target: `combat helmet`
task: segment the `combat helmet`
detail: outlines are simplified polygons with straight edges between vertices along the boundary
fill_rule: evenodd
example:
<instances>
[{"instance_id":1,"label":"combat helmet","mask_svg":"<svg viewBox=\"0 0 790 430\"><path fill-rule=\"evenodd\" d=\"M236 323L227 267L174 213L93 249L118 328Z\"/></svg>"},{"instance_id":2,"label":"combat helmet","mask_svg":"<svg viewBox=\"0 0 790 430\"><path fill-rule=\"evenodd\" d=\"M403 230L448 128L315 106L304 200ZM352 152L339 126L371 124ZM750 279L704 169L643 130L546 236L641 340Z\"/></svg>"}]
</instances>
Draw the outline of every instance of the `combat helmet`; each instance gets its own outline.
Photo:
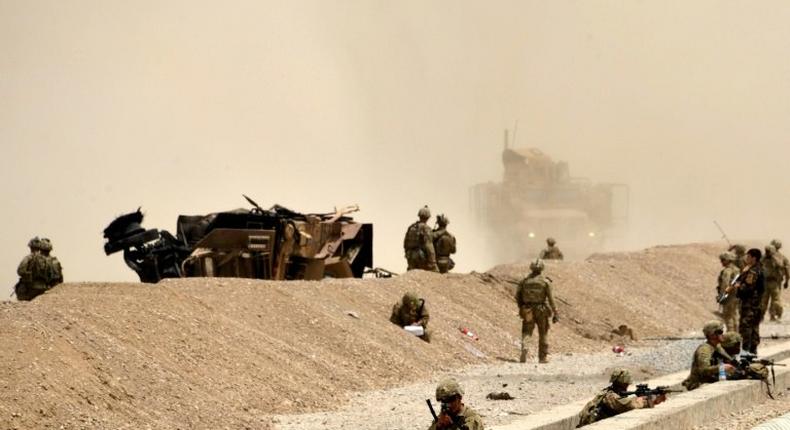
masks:
<instances>
[{"instance_id":1,"label":"combat helmet","mask_svg":"<svg viewBox=\"0 0 790 430\"><path fill-rule=\"evenodd\" d=\"M742 255L746 253L746 246L742 244L735 244L730 246L728 250L733 252L737 255Z\"/></svg>"},{"instance_id":2,"label":"combat helmet","mask_svg":"<svg viewBox=\"0 0 790 430\"><path fill-rule=\"evenodd\" d=\"M418 218L423 221L424 221L430 218L431 216L430 210L426 204L423 208L419 209L418 214Z\"/></svg>"},{"instance_id":3,"label":"combat helmet","mask_svg":"<svg viewBox=\"0 0 790 430\"><path fill-rule=\"evenodd\" d=\"M440 402L446 402L452 400L453 397L458 396L463 396L463 390L455 379L449 378L441 381L438 385L436 389L436 400Z\"/></svg>"},{"instance_id":4,"label":"combat helmet","mask_svg":"<svg viewBox=\"0 0 790 430\"><path fill-rule=\"evenodd\" d=\"M719 259L723 261L731 262L735 261L737 257L731 252L727 251L727 252L722 253L719 255Z\"/></svg>"},{"instance_id":5,"label":"combat helmet","mask_svg":"<svg viewBox=\"0 0 790 430\"><path fill-rule=\"evenodd\" d=\"M724 332L724 327L721 321L717 320L712 320L708 322L703 326L703 333L706 337L714 334L718 331Z\"/></svg>"},{"instance_id":6,"label":"combat helmet","mask_svg":"<svg viewBox=\"0 0 790 430\"><path fill-rule=\"evenodd\" d=\"M782 244L781 240L777 239L773 239L770 243L772 245L776 248L777 251L781 249L782 245Z\"/></svg>"},{"instance_id":7,"label":"combat helmet","mask_svg":"<svg viewBox=\"0 0 790 430\"><path fill-rule=\"evenodd\" d=\"M554 246L556 244L556 240L552 237L550 237L546 239L547 244L550 246Z\"/></svg>"},{"instance_id":8,"label":"combat helmet","mask_svg":"<svg viewBox=\"0 0 790 430\"><path fill-rule=\"evenodd\" d=\"M28 247L32 250L30 251L36 250L40 250L41 248L41 239L37 236L33 238L28 242Z\"/></svg>"},{"instance_id":9,"label":"combat helmet","mask_svg":"<svg viewBox=\"0 0 790 430\"><path fill-rule=\"evenodd\" d=\"M770 256L771 255L775 254L777 251L776 247L773 245L767 245L765 248L765 254Z\"/></svg>"},{"instance_id":10,"label":"combat helmet","mask_svg":"<svg viewBox=\"0 0 790 430\"><path fill-rule=\"evenodd\" d=\"M535 273L539 273L543 271L545 267L545 265L542 259L537 259L531 263L530 264L530 268L531 272Z\"/></svg>"},{"instance_id":11,"label":"combat helmet","mask_svg":"<svg viewBox=\"0 0 790 430\"><path fill-rule=\"evenodd\" d=\"M628 385L632 383L632 378L630 372L626 369L615 369L610 376L610 383L615 384L615 383L624 385Z\"/></svg>"},{"instance_id":12,"label":"combat helmet","mask_svg":"<svg viewBox=\"0 0 790 430\"><path fill-rule=\"evenodd\" d=\"M416 306L419 300L419 298L416 293L412 292L407 292L403 295L402 300L402 304L407 305Z\"/></svg>"},{"instance_id":13,"label":"combat helmet","mask_svg":"<svg viewBox=\"0 0 790 430\"><path fill-rule=\"evenodd\" d=\"M40 241L39 249L43 251L48 252L52 250L53 248L51 242L48 238L41 238Z\"/></svg>"},{"instance_id":14,"label":"combat helmet","mask_svg":"<svg viewBox=\"0 0 790 430\"><path fill-rule=\"evenodd\" d=\"M733 331L729 331L723 335L721 344L723 348L731 348L738 345L742 342L742 337L738 333Z\"/></svg>"},{"instance_id":15,"label":"combat helmet","mask_svg":"<svg viewBox=\"0 0 790 430\"><path fill-rule=\"evenodd\" d=\"M447 216L443 214L439 214L437 217L437 222L439 226L446 226L449 224L449 220Z\"/></svg>"}]
</instances>

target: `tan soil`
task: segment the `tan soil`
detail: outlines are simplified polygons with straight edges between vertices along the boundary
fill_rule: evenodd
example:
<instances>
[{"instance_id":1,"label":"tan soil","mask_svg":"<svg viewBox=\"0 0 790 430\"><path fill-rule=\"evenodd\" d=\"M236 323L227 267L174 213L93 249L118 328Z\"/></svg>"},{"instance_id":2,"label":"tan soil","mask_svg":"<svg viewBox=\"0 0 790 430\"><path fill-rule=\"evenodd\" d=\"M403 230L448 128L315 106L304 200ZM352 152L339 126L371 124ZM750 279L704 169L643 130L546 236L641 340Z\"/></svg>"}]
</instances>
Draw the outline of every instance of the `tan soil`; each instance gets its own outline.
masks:
<instances>
[{"instance_id":1,"label":"tan soil","mask_svg":"<svg viewBox=\"0 0 790 430\"><path fill-rule=\"evenodd\" d=\"M166 280L158 285L82 283L61 285L30 303L5 303L0 306L0 362L0 428L256 428L271 428L269 414L308 412L338 407L356 392L386 388L429 379L441 372L517 358L520 323L512 296L515 286L503 281L524 276L528 265L499 266L486 274L436 274L416 271L390 280L327 280L319 282L276 282L229 279ZM655 248L639 252L596 255L583 262L549 262L546 273L553 278L561 322L551 329L551 353L598 352L612 347L610 331L622 323L632 327L638 337L676 335L695 329L711 317L714 280L718 269L719 246L698 244ZM426 344L387 322L391 307L409 289L425 297L432 314L433 343ZM471 342L458 329L470 326L481 338ZM358 313L358 319L348 315L349 310Z\"/></svg>"}]
</instances>

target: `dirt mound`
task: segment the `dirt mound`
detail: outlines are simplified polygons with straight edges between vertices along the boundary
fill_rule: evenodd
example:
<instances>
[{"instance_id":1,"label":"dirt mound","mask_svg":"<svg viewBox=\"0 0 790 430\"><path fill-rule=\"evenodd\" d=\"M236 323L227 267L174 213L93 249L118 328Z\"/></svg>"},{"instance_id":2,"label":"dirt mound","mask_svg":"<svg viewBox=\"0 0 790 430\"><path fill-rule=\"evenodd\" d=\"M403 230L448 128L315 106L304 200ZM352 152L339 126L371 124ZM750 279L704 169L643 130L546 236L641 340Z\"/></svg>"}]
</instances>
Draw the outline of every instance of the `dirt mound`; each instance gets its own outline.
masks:
<instances>
[{"instance_id":1,"label":"dirt mound","mask_svg":"<svg viewBox=\"0 0 790 430\"><path fill-rule=\"evenodd\" d=\"M157 285L84 283L61 285L30 303L4 303L0 308L0 331L3 341L0 374L0 426L13 428L272 428L267 415L332 408L354 391L377 389L431 377L436 373L472 364L517 358L520 327L511 282L525 275L527 265L498 266L486 274L448 275L418 272L387 280L326 280L319 282L275 282L234 279L167 280ZM624 323L633 329L637 337L673 335L699 327L710 317L719 248L708 244L652 248L641 252L596 255L584 262L549 262L546 273L553 278L561 322L550 331L551 353L611 349L611 331ZM425 297L432 316L433 341L429 345L387 322L392 306L409 289ZM460 332L459 327L469 327L481 338L476 342ZM631 342L629 338L617 336L617 341Z\"/></svg>"}]
</instances>

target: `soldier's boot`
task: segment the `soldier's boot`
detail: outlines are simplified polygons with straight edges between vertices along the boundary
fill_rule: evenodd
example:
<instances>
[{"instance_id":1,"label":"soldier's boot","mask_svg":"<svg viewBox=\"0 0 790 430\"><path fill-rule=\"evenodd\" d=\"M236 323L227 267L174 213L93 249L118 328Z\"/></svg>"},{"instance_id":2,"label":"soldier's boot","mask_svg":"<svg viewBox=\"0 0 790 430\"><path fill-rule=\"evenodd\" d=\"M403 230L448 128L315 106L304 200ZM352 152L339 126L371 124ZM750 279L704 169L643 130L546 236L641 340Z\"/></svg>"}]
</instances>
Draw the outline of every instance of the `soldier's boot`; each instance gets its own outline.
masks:
<instances>
[{"instance_id":1,"label":"soldier's boot","mask_svg":"<svg viewBox=\"0 0 790 430\"><path fill-rule=\"evenodd\" d=\"M539 348L539 363L547 363L549 362L547 357L548 355L548 347L546 346L540 345Z\"/></svg>"},{"instance_id":2,"label":"soldier's boot","mask_svg":"<svg viewBox=\"0 0 790 430\"><path fill-rule=\"evenodd\" d=\"M526 363L528 353L526 349L522 348L521 351L519 362L522 363Z\"/></svg>"},{"instance_id":3,"label":"soldier's boot","mask_svg":"<svg viewBox=\"0 0 790 430\"><path fill-rule=\"evenodd\" d=\"M546 354L541 354L539 357L539 363L544 364L549 362L549 361Z\"/></svg>"}]
</instances>

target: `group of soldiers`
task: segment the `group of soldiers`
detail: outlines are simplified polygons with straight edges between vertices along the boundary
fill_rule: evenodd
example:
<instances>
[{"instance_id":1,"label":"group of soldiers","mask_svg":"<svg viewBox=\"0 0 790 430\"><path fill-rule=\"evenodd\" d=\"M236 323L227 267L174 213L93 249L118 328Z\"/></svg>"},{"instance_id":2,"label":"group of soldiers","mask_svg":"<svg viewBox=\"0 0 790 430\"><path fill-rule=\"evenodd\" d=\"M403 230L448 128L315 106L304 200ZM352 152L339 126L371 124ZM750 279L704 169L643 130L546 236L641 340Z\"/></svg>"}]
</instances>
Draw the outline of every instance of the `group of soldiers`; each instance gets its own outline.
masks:
<instances>
[{"instance_id":1,"label":"group of soldiers","mask_svg":"<svg viewBox=\"0 0 790 430\"><path fill-rule=\"evenodd\" d=\"M13 295L14 293L19 301L28 301L33 299L58 284L63 283L63 272L62 267L58 259L50 253L53 249L51 241L47 238L34 237L29 241L28 246L31 252L23 258L18 267L19 282L15 285Z\"/></svg>"},{"instance_id":2,"label":"group of soldiers","mask_svg":"<svg viewBox=\"0 0 790 430\"><path fill-rule=\"evenodd\" d=\"M726 330L739 333L742 337L743 349L755 355L760 342L760 325L767 313L772 321L782 319L781 289L787 287L790 280L790 262L780 251L782 244L780 240L774 239L764 249L764 253L756 248L748 249L740 244L733 245L719 257L722 266L716 288L716 295L720 308L720 315Z\"/></svg>"},{"instance_id":3,"label":"group of soldiers","mask_svg":"<svg viewBox=\"0 0 790 430\"><path fill-rule=\"evenodd\" d=\"M409 226L404 237L404 251L408 266L407 270L419 269L437 272L446 273L454 268L455 264L450 255L456 254L456 238L447 229L450 220L443 213L436 217L436 227L433 229L427 224L432 215L427 205L418 211L418 220Z\"/></svg>"}]
</instances>

